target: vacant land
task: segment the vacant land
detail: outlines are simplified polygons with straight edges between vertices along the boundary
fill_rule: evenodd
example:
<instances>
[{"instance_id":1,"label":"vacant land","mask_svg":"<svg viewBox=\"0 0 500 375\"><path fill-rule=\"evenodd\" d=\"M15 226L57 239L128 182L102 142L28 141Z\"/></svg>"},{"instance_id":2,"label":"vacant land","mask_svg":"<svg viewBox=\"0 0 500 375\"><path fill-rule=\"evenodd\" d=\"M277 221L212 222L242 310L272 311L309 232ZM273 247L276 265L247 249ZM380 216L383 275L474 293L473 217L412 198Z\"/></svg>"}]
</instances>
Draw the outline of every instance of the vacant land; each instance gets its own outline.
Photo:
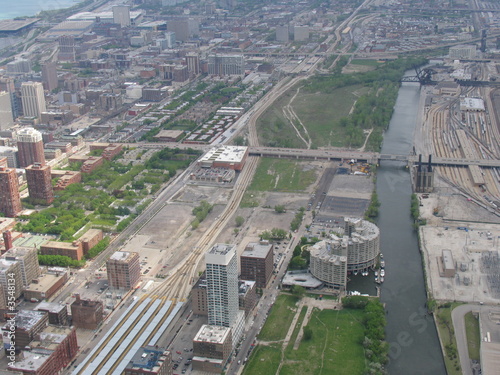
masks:
<instances>
[{"instance_id":1,"label":"vacant land","mask_svg":"<svg viewBox=\"0 0 500 375\"><path fill-rule=\"evenodd\" d=\"M312 148L325 147L345 147L350 145L345 143L345 129L337 124L340 118L348 116L359 95L365 94L368 90L361 85L354 85L336 89L327 94L318 92L313 94L300 92L291 103L293 109L298 117L306 127L312 142ZM298 136L283 113L283 107L288 105L296 92L296 87L281 96L279 100L260 117L257 123L260 144L264 145L280 147L305 148L305 144Z\"/></svg>"},{"instance_id":2,"label":"vacant land","mask_svg":"<svg viewBox=\"0 0 500 375\"><path fill-rule=\"evenodd\" d=\"M304 191L316 180L317 176L316 171L306 167L306 163L297 162L292 160L288 160L271 158L260 158L259 165L248 191L269 191L292 192L299 192Z\"/></svg>"},{"instance_id":3,"label":"vacant land","mask_svg":"<svg viewBox=\"0 0 500 375\"><path fill-rule=\"evenodd\" d=\"M303 328L305 309L301 310L295 326L289 327L294 314L296 299L292 296L280 295L273 308L259 338L260 343L252 354L243 374L275 374L281 362L280 375L313 374L364 374L366 370L365 355L362 344L364 336L363 311L350 309L336 310L314 308L307 324L312 330L312 337L308 340L303 339L294 347L295 341L299 331ZM293 332L285 349L283 341L289 329ZM262 342L264 337L268 342Z\"/></svg>"},{"instance_id":4,"label":"vacant land","mask_svg":"<svg viewBox=\"0 0 500 375\"><path fill-rule=\"evenodd\" d=\"M259 341L276 341L284 339L289 328L296 311L296 305L298 301L298 297L284 294L280 294L276 300L273 306L270 314L262 330L258 337Z\"/></svg>"}]
</instances>

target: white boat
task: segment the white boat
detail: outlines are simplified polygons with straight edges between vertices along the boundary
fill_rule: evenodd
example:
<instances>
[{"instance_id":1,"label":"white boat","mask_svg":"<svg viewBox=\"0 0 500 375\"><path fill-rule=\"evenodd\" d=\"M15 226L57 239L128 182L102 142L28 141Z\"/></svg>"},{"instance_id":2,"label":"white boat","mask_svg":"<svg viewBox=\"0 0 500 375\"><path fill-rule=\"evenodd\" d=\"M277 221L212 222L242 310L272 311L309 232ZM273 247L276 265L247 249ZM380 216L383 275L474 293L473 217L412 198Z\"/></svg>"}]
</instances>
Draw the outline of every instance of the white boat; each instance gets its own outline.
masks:
<instances>
[{"instance_id":1,"label":"white boat","mask_svg":"<svg viewBox=\"0 0 500 375\"><path fill-rule=\"evenodd\" d=\"M380 271L380 276L383 277L385 276L385 271L386 270L382 269Z\"/></svg>"},{"instance_id":2,"label":"white boat","mask_svg":"<svg viewBox=\"0 0 500 375\"><path fill-rule=\"evenodd\" d=\"M380 278L380 283L383 283L384 282L384 278L382 275Z\"/></svg>"},{"instance_id":3,"label":"white boat","mask_svg":"<svg viewBox=\"0 0 500 375\"><path fill-rule=\"evenodd\" d=\"M376 269L375 274L376 278L378 275L378 271Z\"/></svg>"},{"instance_id":4,"label":"white boat","mask_svg":"<svg viewBox=\"0 0 500 375\"><path fill-rule=\"evenodd\" d=\"M378 283L380 283L379 277L377 275L375 278L375 282Z\"/></svg>"},{"instance_id":5,"label":"white boat","mask_svg":"<svg viewBox=\"0 0 500 375\"><path fill-rule=\"evenodd\" d=\"M357 276L358 272L357 270L352 273L356 276Z\"/></svg>"},{"instance_id":6,"label":"white boat","mask_svg":"<svg viewBox=\"0 0 500 375\"><path fill-rule=\"evenodd\" d=\"M381 269L382 268L386 267L385 266L385 261L382 259L380 262Z\"/></svg>"}]
</instances>

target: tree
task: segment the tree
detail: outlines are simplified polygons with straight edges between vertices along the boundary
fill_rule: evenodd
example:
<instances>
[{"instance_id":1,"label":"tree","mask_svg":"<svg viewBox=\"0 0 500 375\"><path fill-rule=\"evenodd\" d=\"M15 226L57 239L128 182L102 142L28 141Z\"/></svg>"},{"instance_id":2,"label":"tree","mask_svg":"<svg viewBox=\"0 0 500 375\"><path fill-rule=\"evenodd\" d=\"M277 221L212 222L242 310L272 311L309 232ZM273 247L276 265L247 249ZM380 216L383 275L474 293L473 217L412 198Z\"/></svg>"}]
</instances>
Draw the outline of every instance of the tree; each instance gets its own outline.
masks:
<instances>
[{"instance_id":1,"label":"tree","mask_svg":"<svg viewBox=\"0 0 500 375\"><path fill-rule=\"evenodd\" d=\"M242 216L237 216L235 219L235 223L237 227L241 227L243 224L245 220L244 219Z\"/></svg>"},{"instance_id":2,"label":"tree","mask_svg":"<svg viewBox=\"0 0 500 375\"><path fill-rule=\"evenodd\" d=\"M234 138L234 142L236 146L241 146L245 145L246 142L244 137L242 136L238 136Z\"/></svg>"},{"instance_id":3,"label":"tree","mask_svg":"<svg viewBox=\"0 0 500 375\"><path fill-rule=\"evenodd\" d=\"M313 333L311 327L308 325L307 325L303 327L303 340L308 341L312 339Z\"/></svg>"},{"instance_id":4,"label":"tree","mask_svg":"<svg viewBox=\"0 0 500 375\"><path fill-rule=\"evenodd\" d=\"M286 209L284 205L276 205L274 208L275 212L278 213L285 213L286 211Z\"/></svg>"},{"instance_id":5,"label":"tree","mask_svg":"<svg viewBox=\"0 0 500 375\"><path fill-rule=\"evenodd\" d=\"M292 294L299 298L302 298L305 293L305 288L299 285L293 285L291 289Z\"/></svg>"}]
</instances>

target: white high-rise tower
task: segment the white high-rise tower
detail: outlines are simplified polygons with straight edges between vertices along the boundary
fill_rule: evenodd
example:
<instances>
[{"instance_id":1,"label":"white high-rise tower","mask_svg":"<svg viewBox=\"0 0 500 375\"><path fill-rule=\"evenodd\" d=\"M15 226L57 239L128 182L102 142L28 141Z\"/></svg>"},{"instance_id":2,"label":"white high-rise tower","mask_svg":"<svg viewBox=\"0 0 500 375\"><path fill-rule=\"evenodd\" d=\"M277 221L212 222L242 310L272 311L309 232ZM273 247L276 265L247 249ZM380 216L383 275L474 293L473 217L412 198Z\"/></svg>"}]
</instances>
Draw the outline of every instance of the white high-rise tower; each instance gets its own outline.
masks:
<instances>
[{"instance_id":1,"label":"white high-rise tower","mask_svg":"<svg viewBox=\"0 0 500 375\"><path fill-rule=\"evenodd\" d=\"M21 85L21 93L22 105L25 117L36 117L40 120L41 113L46 111L46 104L45 100L43 87L42 83L29 81L30 82L23 82Z\"/></svg>"}]
</instances>

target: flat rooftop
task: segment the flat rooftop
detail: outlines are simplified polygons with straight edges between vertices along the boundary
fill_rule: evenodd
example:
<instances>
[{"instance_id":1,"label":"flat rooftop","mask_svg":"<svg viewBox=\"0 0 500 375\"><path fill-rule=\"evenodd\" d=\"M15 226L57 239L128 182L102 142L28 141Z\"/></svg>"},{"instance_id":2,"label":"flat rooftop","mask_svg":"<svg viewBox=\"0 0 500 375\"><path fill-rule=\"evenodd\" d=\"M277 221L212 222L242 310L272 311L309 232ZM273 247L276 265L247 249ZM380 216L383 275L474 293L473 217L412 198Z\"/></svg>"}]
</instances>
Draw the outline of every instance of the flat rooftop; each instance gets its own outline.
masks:
<instances>
[{"instance_id":1,"label":"flat rooftop","mask_svg":"<svg viewBox=\"0 0 500 375\"><path fill-rule=\"evenodd\" d=\"M111 255L109 259L112 260L118 260L126 261L133 253L125 251L117 251Z\"/></svg>"},{"instance_id":2,"label":"flat rooftop","mask_svg":"<svg viewBox=\"0 0 500 375\"><path fill-rule=\"evenodd\" d=\"M215 244L209 251L208 253L210 254L217 255L225 255L234 249L235 245L233 244Z\"/></svg>"},{"instance_id":3,"label":"flat rooftop","mask_svg":"<svg viewBox=\"0 0 500 375\"><path fill-rule=\"evenodd\" d=\"M207 325L203 325L198 332L192 341L203 342L207 342L217 344L221 344L225 342L227 338L231 331L230 327L226 327Z\"/></svg>"},{"instance_id":4,"label":"flat rooftop","mask_svg":"<svg viewBox=\"0 0 500 375\"><path fill-rule=\"evenodd\" d=\"M38 352L36 353L27 351L23 351L22 358L16 358L14 365L8 367L15 370L35 372L46 362L52 353L43 354Z\"/></svg>"},{"instance_id":5,"label":"flat rooftop","mask_svg":"<svg viewBox=\"0 0 500 375\"><path fill-rule=\"evenodd\" d=\"M308 272L304 272L296 273L292 272L287 272L282 280L282 284L288 286L297 285L301 286L305 288L317 288L321 286L323 282L317 279L311 274Z\"/></svg>"},{"instance_id":6,"label":"flat rooftop","mask_svg":"<svg viewBox=\"0 0 500 375\"><path fill-rule=\"evenodd\" d=\"M266 258L269 252L272 251L272 244L268 243L258 243L254 242L252 243L248 243L248 244L241 255L242 257L257 258Z\"/></svg>"},{"instance_id":7,"label":"flat rooftop","mask_svg":"<svg viewBox=\"0 0 500 375\"><path fill-rule=\"evenodd\" d=\"M54 303L46 302L45 301L40 303L36 306L34 310L39 311L47 311L51 313L59 313L62 309L67 309L66 305L62 305L58 303Z\"/></svg>"},{"instance_id":8,"label":"flat rooftop","mask_svg":"<svg viewBox=\"0 0 500 375\"><path fill-rule=\"evenodd\" d=\"M43 274L37 279L37 283L30 283L28 287L27 286L26 291L37 292L44 292L50 289L55 283L61 279L64 275L57 276L53 274Z\"/></svg>"},{"instance_id":9,"label":"flat rooftop","mask_svg":"<svg viewBox=\"0 0 500 375\"><path fill-rule=\"evenodd\" d=\"M244 146L223 146L219 147L216 147L207 152L200 160L201 164L217 162L240 162L243 160L248 148Z\"/></svg>"},{"instance_id":10,"label":"flat rooftop","mask_svg":"<svg viewBox=\"0 0 500 375\"><path fill-rule=\"evenodd\" d=\"M26 19L21 19L17 20L11 19L0 20L0 32L14 32L18 31L39 21L41 19L39 18L28 18Z\"/></svg>"},{"instance_id":11,"label":"flat rooftop","mask_svg":"<svg viewBox=\"0 0 500 375\"><path fill-rule=\"evenodd\" d=\"M25 330L29 330L38 323L38 322L46 317L46 313L39 311L23 310L19 310L15 317L15 323L17 328L20 328Z\"/></svg>"}]
</instances>

